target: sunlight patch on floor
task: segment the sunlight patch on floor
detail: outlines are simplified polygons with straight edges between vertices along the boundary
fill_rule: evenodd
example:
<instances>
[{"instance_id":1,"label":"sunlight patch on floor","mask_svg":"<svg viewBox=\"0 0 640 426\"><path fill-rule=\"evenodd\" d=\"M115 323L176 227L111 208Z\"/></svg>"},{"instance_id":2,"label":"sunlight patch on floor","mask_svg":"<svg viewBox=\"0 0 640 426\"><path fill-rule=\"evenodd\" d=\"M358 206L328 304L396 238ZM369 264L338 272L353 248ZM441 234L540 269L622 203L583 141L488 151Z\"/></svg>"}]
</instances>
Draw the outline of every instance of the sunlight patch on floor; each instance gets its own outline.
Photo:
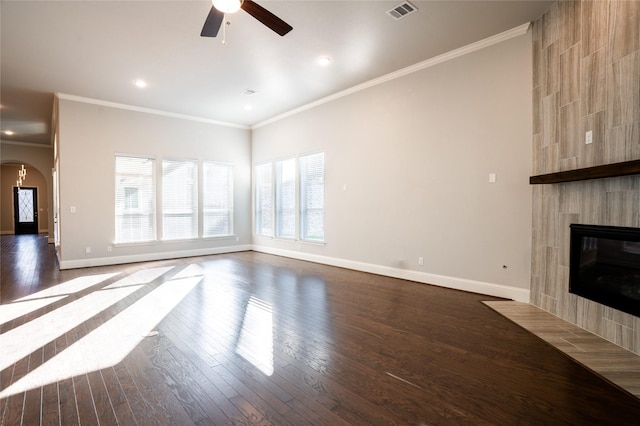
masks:
<instances>
[{"instance_id":1,"label":"sunlight patch on floor","mask_svg":"<svg viewBox=\"0 0 640 426\"><path fill-rule=\"evenodd\" d=\"M79 292L99 283L108 280L119 273L107 273L109 274L90 275L76 278L71 280L18 299L14 302L19 302L36 299L45 298L64 295L68 295Z\"/></svg>"},{"instance_id":2,"label":"sunlight patch on floor","mask_svg":"<svg viewBox=\"0 0 640 426\"><path fill-rule=\"evenodd\" d=\"M247 304L238 341L236 348L236 353L252 364L269 377L274 373L273 345L273 315L271 306L267 303L255 297L251 296Z\"/></svg>"},{"instance_id":3,"label":"sunlight patch on floor","mask_svg":"<svg viewBox=\"0 0 640 426\"><path fill-rule=\"evenodd\" d=\"M153 281L166 273L174 267L159 267L157 268L151 268L143 270L138 271L112 284L105 287L105 289L110 289L123 287L140 284L147 284Z\"/></svg>"},{"instance_id":4,"label":"sunlight patch on floor","mask_svg":"<svg viewBox=\"0 0 640 426\"><path fill-rule=\"evenodd\" d=\"M102 290L91 293L83 297L0 335L0 370L3 370L51 341L56 339L84 322L98 313L142 287L141 285L118 289Z\"/></svg>"},{"instance_id":5,"label":"sunlight patch on floor","mask_svg":"<svg viewBox=\"0 0 640 426\"><path fill-rule=\"evenodd\" d=\"M0 370L3 370L38 349L61 336L110 306L116 303L165 273L172 268L156 268L148 270L139 271L114 283L100 290L93 292L0 335ZM98 283L117 274L106 274L86 277L86 279L76 279L51 288L38 293L52 296L82 289Z\"/></svg>"},{"instance_id":6,"label":"sunlight patch on floor","mask_svg":"<svg viewBox=\"0 0 640 426\"><path fill-rule=\"evenodd\" d=\"M4 305L0 305L0 325L4 324L15 319L32 312L66 297L66 296L57 296L40 299L23 301L24 302L14 302Z\"/></svg>"},{"instance_id":7,"label":"sunlight patch on floor","mask_svg":"<svg viewBox=\"0 0 640 426\"><path fill-rule=\"evenodd\" d=\"M121 362L160 321L201 281L202 276L170 280L164 283L108 321L100 326L60 353L1 392L0 399L22 392L89 372L111 367ZM136 290L141 286L131 286L96 292L101 295Z\"/></svg>"},{"instance_id":8,"label":"sunlight patch on floor","mask_svg":"<svg viewBox=\"0 0 640 426\"><path fill-rule=\"evenodd\" d=\"M86 289L110 278L117 275L115 272L110 274L105 274L80 277L16 300L6 304L0 305L0 324L6 323L64 298L70 295Z\"/></svg>"}]
</instances>

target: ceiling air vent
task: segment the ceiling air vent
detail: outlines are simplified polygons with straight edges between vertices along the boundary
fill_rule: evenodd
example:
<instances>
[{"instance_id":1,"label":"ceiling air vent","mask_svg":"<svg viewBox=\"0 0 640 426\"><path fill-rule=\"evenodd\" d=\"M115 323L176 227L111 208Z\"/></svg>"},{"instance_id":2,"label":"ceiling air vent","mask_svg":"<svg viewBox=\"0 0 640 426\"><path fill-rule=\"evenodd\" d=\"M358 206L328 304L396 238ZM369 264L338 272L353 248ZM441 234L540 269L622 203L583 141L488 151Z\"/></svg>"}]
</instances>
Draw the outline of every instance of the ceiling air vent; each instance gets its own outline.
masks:
<instances>
[{"instance_id":1,"label":"ceiling air vent","mask_svg":"<svg viewBox=\"0 0 640 426\"><path fill-rule=\"evenodd\" d=\"M403 3L386 12L395 19L400 19L418 10L414 5L408 2L403 2Z\"/></svg>"}]
</instances>

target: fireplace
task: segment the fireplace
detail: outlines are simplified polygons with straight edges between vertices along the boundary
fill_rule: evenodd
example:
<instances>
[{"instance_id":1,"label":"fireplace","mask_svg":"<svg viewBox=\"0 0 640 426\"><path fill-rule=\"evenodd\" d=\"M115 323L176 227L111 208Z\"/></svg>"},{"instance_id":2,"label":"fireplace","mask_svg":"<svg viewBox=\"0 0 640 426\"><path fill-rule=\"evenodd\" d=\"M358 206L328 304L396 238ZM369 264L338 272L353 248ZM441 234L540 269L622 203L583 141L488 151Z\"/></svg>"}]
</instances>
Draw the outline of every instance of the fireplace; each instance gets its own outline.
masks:
<instances>
[{"instance_id":1,"label":"fireplace","mask_svg":"<svg viewBox=\"0 0 640 426\"><path fill-rule=\"evenodd\" d=\"M640 316L640 228L632 228L575 224L571 224L570 261L570 275L569 292L635 316Z\"/></svg>"}]
</instances>

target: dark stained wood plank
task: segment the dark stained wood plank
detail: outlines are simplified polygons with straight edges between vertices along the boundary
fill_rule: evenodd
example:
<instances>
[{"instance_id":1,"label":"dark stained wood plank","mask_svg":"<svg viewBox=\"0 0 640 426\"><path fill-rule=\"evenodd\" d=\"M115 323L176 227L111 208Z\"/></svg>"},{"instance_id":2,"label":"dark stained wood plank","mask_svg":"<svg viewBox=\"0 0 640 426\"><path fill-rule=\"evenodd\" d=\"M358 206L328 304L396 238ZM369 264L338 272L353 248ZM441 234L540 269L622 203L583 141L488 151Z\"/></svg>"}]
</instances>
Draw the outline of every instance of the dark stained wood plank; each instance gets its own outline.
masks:
<instances>
[{"instance_id":1,"label":"dark stained wood plank","mask_svg":"<svg viewBox=\"0 0 640 426\"><path fill-rule=\"evenodd\" d=\"M38 387L31 389L26 392L24 402L22 424L39 424L41 421L42 393L42 389L39 385ZM29 357L29 372L33 371L42 365L43 353L44 348L40 348L32 353Z\"/></svg>"},{"instance_id":2,"label":"dark stained wood plank","mask_svg":"<svg viewBox=\"0 0 640 426\"><path fill-rule=\"evenodd\" d=\"M149 268L170 267L174 268L86 321L0 373L3 389L39 365L61 354L87 334L101 327L190 265L200 267L203 279L156 327L160 334L142 340L120 363L0 400L0 424L20 424L23 415L31 421L41 414L43 424L237 424L241 425L454 424L633 424L640 415L640 402L583 367L480 303L490 297L251 252L76 270L58 271L51 247L41 242L1 235L2 259L2 304L11 303L15 299L85 275L118 272L119 276L1 325L0 333L16 328L119 279ZM39 249L39 264L18 265L13 262L27 245ZM41 410L24 410L38 399L41 394ZM263 355L262 367L252 364Z\"/></svg>"},{"instance_id":3,"label":"dark stained wood plank","mask_svg":"<svg viewBox=\"0 0 640 426\"><path fill-rule=\"evenodd\" d=\"M75 390L72 377L58 382L58 391L59 413L61 424L78 424L79 421L75 395ZM70 332L58 338L55 342L57 355L61 353L67 348L67 334L69 334L69 338L72 338ZM47 401L42 403L47 404Z\"/></svg>"},{"instance_id":4,"label":"dark stained wood plank","mask_svg":"<svg viewBox=\"0 0 640 426\"><path fill-rule=\"evenodd\" d=\"M108 391L107 391L100 371L92 371L87 374L87 379L90 385L94 408L100 423L107 424L117 424L117 421L113 406L112 406Z\"/></svg>"},{"instance_id":5,"label":"dark stained wood plank","mask_svg":"<svg viewBox=\"0 0 640 426\"><path fill-rule=\"evenodd\" d=\"M189 378L187 378L185 372L161 346L158 338L147 338L144 343L145 351L156 371L173 394L177 401L187 414L194 424L199 424L206 421L207 415L204 411L199 400L188 386Z\"/></svg>"},{"instance_id":6,"label":"dark stained wood plank","mask_svg":"<svg viewBox=\"0 0 640 426\"><path fill-rule=\"evenodd\" d=\"M242 424L248 420L240 415L236 407L232 404L230 399L238 394L220 378L211 368L211 364L200 356L200 353L196 353L190 349L193 346L185 345L180 351L175 346L168 348L169 352L173 355L190 374L198 383L207 397L212 399L214 403L229 420L232 424ZM172 336L170 341L179 340L173 333L170 328L163 327L163 331ZM220 365L217 361L214 365Z\"/></svg>"},{"instance_id":7,"label":"dark stained wood plank","mask_svg":"<svg viewBox=\"0 0 640 426\"><path fill-rule=\"evenodd\" d=\"M58 383L56 382L43 386L42 391L42 424L48 426L59 425L60 423L59 401L58 396Z\"/></svg>"},{"instance_id":8,"label":"dark stained wood plank","mask_svg":"<svg viewBox=\"0 0 640 426\"><path fill-rule=\"evenodd\" d=\"M58 395L58 382L43 384L42 391L42 410L41 417L42 425L51 426L60 424L59 400ZM46 344L43 349L43 363L45 363L55 356L57 348L56 340L53 341Z\"/></svg>"},{"instance_id":9,"label":"dark stained wood plank","mask_svg":"<svg viewBox=\"0 0 640 426\"><path fill-rule=\"evenodd\" d=\"M168 372L174 376L176 381L180 383L181 392L190 394L190 398L195 402L204 413L206 418L217 424L229 423L229 419L224 413L218 405L217 398L225 404L226 398L220 398L221 392L211 383L202 374L166 336L160 335L156 338L159 351L164 354L163 358L164 362L163 366Z\"/></svg>"},{"instance_id":10,"label":"dark stained wood plank","mask_svg":"<svg viewBox=\"0 0 640 426\"><path fill-rule=\"evenodd\" d=\"M12 383L12 379L14 366L9 366L11 367L6 368L0 372L0 389L4 389ZM2 423L5 413L6 406L9 398L0 398L0 423Z\"/></svg>"},{"instance_id":11,"label":"dark stained wood plank","mask_svg":"<svg viewBox=\"0 0 640 426\"><path fill-rule=\"evenodd\" d=\"M23 411L24 393L21 393L7 397L7 401L3 418L3 424L12 425L16 425L21 424L21 420Z\"/></svg>"},{"instance_id":12,"label":"dark stained wood plank","mask_svg":"<svg viewBox=\"0 0 640 426\"><path fill-rule=\"evenodd\" d=\"M144 424L145 421L150 422L156 418L152 416L150 410L142 394L136 385L127 368L122 362L113 367L114 373L123 392L134 416L134 421L133 423Z\"/></svg>"},{"instance_id":13,"label":"dark stained wood plank","mask_svg":"<svg viewBox=\"0 0 640 426\"><path fill-rule=\"evenodd\" d=\"M115 372L114 368L107 368L100 371L103 381L117 420L118 424L137 425L131 406Z\"/></svg>"},{"instance_id":14,"label":"dark stained wood plank","mask_svg":"<svg viewBox=\"0 0 640 426\"><path fill-rule=\"evenodd\" d=\"M75 393L78 412L79 422L82 425L99 425L99 422L96 411L91 393L90 385L86 373L72 377Z\"/></svg>"},{"instance_id":15,"label":"dark stained wood plank","mask_svg":"<svg viewBox=\"0 0 640 426\"><path fill-rule=\"evenodd\" d=\"M2 420L2 424L19 424L22 414L24 395L23 393L16 395L11 395L0 400L0 407L2 410L0 413L0 420ZM2 389L9 386L13 382L12 377L17 364L13 366L5 369L0 377L2 378Z\"/></svg>"},{"instance_id":16,"label":"dark stained wood plank","mask_svg":"<svg viewBox=\"0 0 640 426\"><path fill-rule=\"evenodd\" d=\"M60 410L60 419L62 424L78 424L79 422L77 405L76 404L74 383L72 378L58 381L58 386Z\"/></svg>"},{"instance_id":17,"label":"dark stained wood plank","mask_svg":"<svg viewBox=\"0 0 640 426\"><path fill-rule=\"evenodd\" d=\"M165 382L163 377L154 367L150 359L145 356L144 349L145 341L142 344L134 349L132 353L126 358L124 362L131 377L144 398L147 405L146 411L139 413L134 410L134 415L148 419L159 424L170 424L191 425L195 424L191 419L172 393Z\"/></svg>"}]
</instances>

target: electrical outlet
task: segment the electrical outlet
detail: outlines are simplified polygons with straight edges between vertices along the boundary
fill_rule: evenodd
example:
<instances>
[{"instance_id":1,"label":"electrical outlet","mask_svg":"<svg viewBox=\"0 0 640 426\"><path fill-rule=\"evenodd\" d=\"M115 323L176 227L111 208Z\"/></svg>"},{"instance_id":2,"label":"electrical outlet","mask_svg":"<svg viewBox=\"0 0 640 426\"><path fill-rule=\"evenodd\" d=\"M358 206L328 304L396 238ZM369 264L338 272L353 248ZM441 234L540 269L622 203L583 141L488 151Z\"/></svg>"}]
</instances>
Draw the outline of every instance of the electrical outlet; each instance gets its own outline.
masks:
<instances>
[{"instance_id":1,"label":"electrical outlet","mask_svg":"<svg viewBox=\"0 0 640 426\"><path fill-rule=\"evenodd\" d=\"M87 246L85 249L85 253L87 254L91 253L91 247Z\"/></svg>"},{"instance_id":2,"label":"electrical outlet","mask_svg":"<svg viewBox=\"0 0 640 426\"><path fill-rule=\"evenodd\" d=\"M593 136L592 131L587 131L585 135L585 144L591 144L593 141Z\"/></svg>"},{"instance_id":3,"label":"electrical outlet","mask_svg":"<svg viewBox=\"0 0 640 426\"><path fill-rule=\"evenodd\" d=\"M424 258L422 257L418 257L418 265L423 266L424 264Z\"/></svg>"}]
</instances>

